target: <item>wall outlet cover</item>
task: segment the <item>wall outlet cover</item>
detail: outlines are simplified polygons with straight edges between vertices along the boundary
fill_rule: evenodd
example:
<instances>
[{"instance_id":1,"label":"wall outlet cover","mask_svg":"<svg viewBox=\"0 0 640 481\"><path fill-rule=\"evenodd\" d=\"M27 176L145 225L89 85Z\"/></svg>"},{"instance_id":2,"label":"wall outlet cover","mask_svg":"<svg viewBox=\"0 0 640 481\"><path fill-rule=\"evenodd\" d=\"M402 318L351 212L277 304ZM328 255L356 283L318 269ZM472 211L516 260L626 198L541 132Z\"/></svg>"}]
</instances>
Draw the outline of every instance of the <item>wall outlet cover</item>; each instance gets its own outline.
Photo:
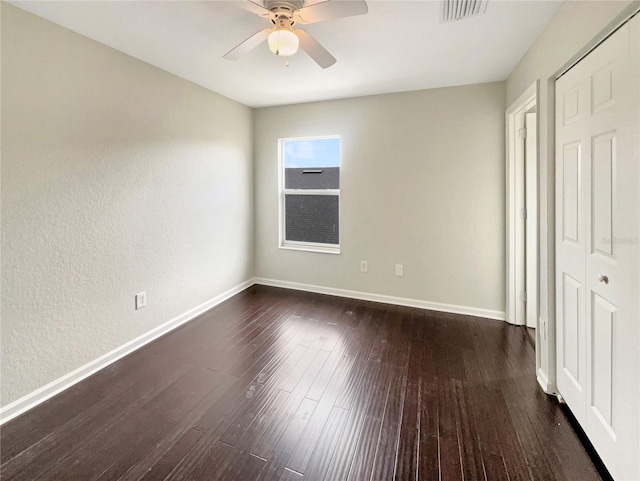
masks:
<instances>
[{"instance_id":1,"label":"wall outlet cover","mask_svg":"<svg viewBox=\"0 0 640 481\"><path fill-rule=\"evenodd\" d=\"M144 307L146 307L147 298L146 293L146 291L144 291L137 294L136 293L135 300L136 310L138 310Z\"/></svg>"}]
</instances>

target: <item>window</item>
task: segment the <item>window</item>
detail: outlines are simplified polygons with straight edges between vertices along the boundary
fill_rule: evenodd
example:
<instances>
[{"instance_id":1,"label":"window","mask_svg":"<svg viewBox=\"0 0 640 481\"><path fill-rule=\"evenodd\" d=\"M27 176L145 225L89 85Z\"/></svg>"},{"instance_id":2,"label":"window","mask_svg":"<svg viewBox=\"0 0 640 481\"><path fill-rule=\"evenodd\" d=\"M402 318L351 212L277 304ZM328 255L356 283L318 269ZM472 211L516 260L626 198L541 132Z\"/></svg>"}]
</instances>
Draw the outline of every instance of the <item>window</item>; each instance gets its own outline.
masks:
<instances>
[{"instance_id":1,"label":"window","mask_svg":"<svg viewBox=\"0 0 640 481\"><path fill-rule=\"evenodd\" d=\"M339 253L340 158L341 160L340 137L323 137L287 139L280 139L280 184L281 188L280 203L280 247L321 252Z\"/></svg>"}]
</instances>

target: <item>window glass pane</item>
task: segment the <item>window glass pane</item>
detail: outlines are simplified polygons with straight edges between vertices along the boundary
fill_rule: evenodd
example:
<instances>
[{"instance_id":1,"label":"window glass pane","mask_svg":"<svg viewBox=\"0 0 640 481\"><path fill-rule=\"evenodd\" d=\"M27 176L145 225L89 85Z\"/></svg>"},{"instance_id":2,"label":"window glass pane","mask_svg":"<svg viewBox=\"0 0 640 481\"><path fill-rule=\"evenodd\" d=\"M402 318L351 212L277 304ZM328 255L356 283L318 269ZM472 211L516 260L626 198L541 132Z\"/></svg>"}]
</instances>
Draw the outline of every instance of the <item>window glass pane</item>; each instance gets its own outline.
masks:
<instances>
[{"instance_id":1,"label":"window glass pane","mask_svg":"<svg viewBox=\"0 0 640 481\"><path fill-rule=\"evenodd\" d=\"M285 198L285 237L287 241L310 242L339 245L339 197L335 195L309 195L287 194Z\"/></svg>"},{"instance_id":2,"label":"window glass pane","mask_svg":"<svg viewBox=\"0 0 640 481\"><path fill-rule=\"evenodd\" d=\"M340 168L336 167L310 169L308 168L285 168L285 189L339 189L339 182Z\"/></svg>"},{"instance_id":3,"label":"window glass pane","mask_svg":"<svg viewBox=\"0 0 640 481\"><path fill-rule=\"evenodd\" d=\"M288 140L284 141L284 168L306 168L329 167L340 167L340 138L318 138L316 139L302 139Z\"/></svg>"},{"instance_id":4,"label":"window glass pane","mask_svg":"<svg viewBox=\"0 0 640 481\"><path fill-rule=\"evenodd\" d=\"M340 138L319 138L317 139L301 139L284 141L285 189L339 189L340 147Z\"/></svg>"}]
</instances>

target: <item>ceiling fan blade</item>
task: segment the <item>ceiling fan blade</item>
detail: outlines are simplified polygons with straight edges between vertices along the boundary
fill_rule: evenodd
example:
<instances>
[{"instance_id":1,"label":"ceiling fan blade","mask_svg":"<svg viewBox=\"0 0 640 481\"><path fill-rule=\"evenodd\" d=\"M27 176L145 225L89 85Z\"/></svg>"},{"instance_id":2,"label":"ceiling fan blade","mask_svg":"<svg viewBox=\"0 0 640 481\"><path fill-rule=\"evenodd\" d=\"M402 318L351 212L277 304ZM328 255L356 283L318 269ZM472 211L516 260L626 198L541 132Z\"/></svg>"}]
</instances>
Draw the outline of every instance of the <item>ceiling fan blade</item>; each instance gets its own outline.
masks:
<instances>
[{"instance_id":1,"label":"ceiling fan blade","mask_svg":"<svg viewBox=\"0 0 640 481\"><path fill-rule=\"evenodd\" d=\"M336 63L336 59L319 43L309 34L305 31L300 29L294 30L300 41L300 47L319 65L324 69L327 68Z\"/></svg>"},{"instance_id":2,"label":"ceiling fan blade","mask_svg":"<svg viewBox=\"0 0 640 481\"><path fill-rule=\"evenodd\" d=\"M246 40L235 47L224 55L223 58L231 60L236 60L241 57L247 54L261 43L267 39L269 34L273 29L271 28L266 28L257 32Z\"/></svg>"},{"instance_id":3,"label":"ceiling fan blade","mask_svg":"<svg viewBox=\"0 0 640 481\"><path fill-rule=\"evenodd\" d=\"M261 5L254 2L250 0L244 0L238 5L248 11L253 13L264 18L271 19L272 12L268 10Z\"/></svg>"},{"instance_id":4,"label":"ceiling fan blade","mask_svg":"<svg viewBox=\"0 0 640 481\"><path fill-rule=\"evenodd\" d=\"M294 18L296 22L303 24L309 24L339 18L366 14L369 10L365 0L330 0L299 9L294 12Z\"/></svg>"}]
</instances>

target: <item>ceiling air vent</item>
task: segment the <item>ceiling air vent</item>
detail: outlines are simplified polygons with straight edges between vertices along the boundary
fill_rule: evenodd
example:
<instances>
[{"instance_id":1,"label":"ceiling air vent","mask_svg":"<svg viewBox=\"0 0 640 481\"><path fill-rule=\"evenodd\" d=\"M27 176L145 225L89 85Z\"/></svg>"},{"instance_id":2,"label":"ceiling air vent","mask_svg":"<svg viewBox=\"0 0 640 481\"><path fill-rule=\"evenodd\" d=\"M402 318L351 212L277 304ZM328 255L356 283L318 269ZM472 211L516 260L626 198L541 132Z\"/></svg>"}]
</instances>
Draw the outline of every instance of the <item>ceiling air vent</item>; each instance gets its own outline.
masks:
<instances>
[{"instance_id":1,"label":"ceiling air vent","mask_svg":"<svg viewBox=\"0 0 640 481\"><path fill-rule=\"evenodd\" d=\"M488 0L443 0L443 22L450 22L484 14L486 11Z\"/></svg>"}]
</instances>

